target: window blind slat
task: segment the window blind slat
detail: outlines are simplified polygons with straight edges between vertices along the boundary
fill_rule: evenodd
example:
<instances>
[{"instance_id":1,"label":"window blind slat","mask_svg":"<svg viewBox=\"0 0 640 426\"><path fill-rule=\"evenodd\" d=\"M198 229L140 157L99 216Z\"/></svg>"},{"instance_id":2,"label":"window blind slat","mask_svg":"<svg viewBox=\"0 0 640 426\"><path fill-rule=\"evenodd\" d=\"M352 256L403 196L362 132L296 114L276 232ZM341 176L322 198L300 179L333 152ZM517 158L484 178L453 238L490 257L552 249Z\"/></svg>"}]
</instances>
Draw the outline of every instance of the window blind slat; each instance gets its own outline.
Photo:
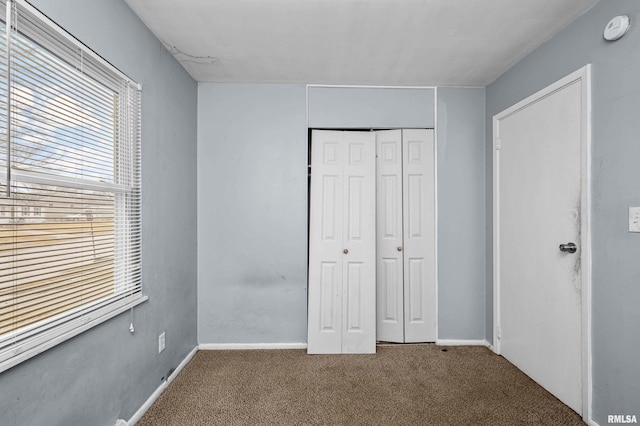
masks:
<instances>
[{"instance_id":1,"label":"window blind slat","mask_svg":"<svg viewBox=\"0 0 640 426\"><path fill-rule=\"evenodd\" d=\"M35 286L30 287L17 297L10 298L4 295L0 299L0 308L5 302L9 302L12 310L17 310L18 303L23 303L27 301L34 301L39 303L43 303L52 298L55 300L63 287L77 286L79 290L91 291L91 286L86 286L86 283L94 281L108 277L110 281L113 281L113 272L112 265L105 265L100 269L91 270L91 274L78 276L76 275L70 276L63 279L51 280L45 284L45 283Z\"/></svg>"},{"instance_id":2,"label":"window blind slat","mask_svg":"<svg viewBox=\"0 0 640 426\"><path fill-rule=\"evenodd\" d=\"M18 67L24 64L25 72L21 75L29 75L38 76L33 80L53 82L55 86L64 90L66 94L72 95L84 92L80 88L89 89L99 89L95 91L87 91L85 96L94 99L99 102L108 91L112 91L111 89L105 90L106 86L82 75L80 71L73 66L67 64L62 61L53 61L45 54L43 50L29 49L24 49L23 44L14 45L13 51L20 53L17 64ZM74 74L68 70L75 70L78 76L74 79L68 76ZM85 83L81 86L77 85L77 79L81 79ZM66 72L59 72L62 70Z\"/></svg>"},{"instance_id":3,"label":"window blind slat","mask_svg":"<svg viewBox=\"0 0 640 426\"><path fill-rule=\"evenodd\" d=\"M45 130L54 131L65 131L72 134L87 134L97 141L102 141L106 146L106 141L110 140L111 148L113 148L113 132L105 126L112 126L113 116L95 117L92 121L86 120L83 116L92 113L92 106L83 105L79 105L75 108L72 106L65 108L59 102L55 105L44 105L46 112L36 109L31 103L33 101L21 93L12 94L14 105L16 105L16 110L14 114L16 121L20 121L28 123L33 126L38 126ZM102 121L97 121L96 118L101 118ZM42 98L37 101L42 103ZM36 105L42 109L42 105Z\"/></svg>"}]
</instances>

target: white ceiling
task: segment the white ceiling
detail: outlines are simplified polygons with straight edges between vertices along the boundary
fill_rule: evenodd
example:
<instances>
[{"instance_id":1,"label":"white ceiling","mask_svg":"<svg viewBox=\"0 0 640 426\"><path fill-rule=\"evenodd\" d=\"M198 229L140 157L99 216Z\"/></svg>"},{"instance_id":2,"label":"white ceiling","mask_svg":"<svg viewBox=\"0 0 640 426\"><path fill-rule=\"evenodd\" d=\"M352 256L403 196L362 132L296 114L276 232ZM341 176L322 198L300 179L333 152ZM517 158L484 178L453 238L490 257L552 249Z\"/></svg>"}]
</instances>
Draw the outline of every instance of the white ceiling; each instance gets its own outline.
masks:
<instances>
[{"instance_id":1,"label":"white ceiling","mask_svg":"<svg viewBox=\"0 0 640 426\"><path fill-rule=\"evenodd\" d=\"M595 4L599 0L126 0L132 9L167 47L196 80L206 82L299 83L373 85L486 86L502 73Z\"/></svg>"}]
</instances>

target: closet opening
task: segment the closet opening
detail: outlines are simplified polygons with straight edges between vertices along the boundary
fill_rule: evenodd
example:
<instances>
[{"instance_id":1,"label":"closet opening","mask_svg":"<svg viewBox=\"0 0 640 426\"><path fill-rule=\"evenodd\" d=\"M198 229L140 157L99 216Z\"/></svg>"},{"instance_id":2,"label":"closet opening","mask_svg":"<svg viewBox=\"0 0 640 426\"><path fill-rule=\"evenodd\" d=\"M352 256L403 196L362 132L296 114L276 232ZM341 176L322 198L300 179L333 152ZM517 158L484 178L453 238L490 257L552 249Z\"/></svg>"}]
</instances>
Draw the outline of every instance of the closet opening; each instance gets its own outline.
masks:
<instances>
[{"instance_id":1,"label":"closet opening","mask_svg":"<svg viewBox=\"0 0 640 426\"><path fill-rule=\"evenodd\" d=\"M434 342L436 334L435 229L435 157L433 129L352 129L344 130L308 129L308 331L309 353L337 353L374 350L377 341L401 343Z\"/></svg>"}]
</instances>

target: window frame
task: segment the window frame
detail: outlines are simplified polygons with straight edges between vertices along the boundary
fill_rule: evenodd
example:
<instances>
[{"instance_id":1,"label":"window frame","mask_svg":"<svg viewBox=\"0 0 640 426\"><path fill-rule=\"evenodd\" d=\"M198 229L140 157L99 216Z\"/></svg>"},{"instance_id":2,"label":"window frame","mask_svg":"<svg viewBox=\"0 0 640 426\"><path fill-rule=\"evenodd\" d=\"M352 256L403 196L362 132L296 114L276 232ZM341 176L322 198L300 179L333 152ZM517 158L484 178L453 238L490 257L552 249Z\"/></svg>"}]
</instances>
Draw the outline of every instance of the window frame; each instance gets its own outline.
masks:
<instances>
[{"instance_id":1,"label":"window frame","mask_svg":"<svg viewBox=\"0 0 640 426\"><path fill-rule=\"evenodd\" d=\"M71 45L100 66L100 72L109 74L110 78L116 78L137 89L137 109L124 119L132 119L135 123L136 157L134 161L134 186L126 185L115 182L104 182L61 176L55 176L27 170L16 170L8 167L3 161L0 165L0 175L10 177L6 185L10 188L10 182L28 183L107 192L113 194L114 200L114 272L123 266L117 264L116 252L120 243L118 235L123 229L117 230L117 217L125 232L135 232L139 237L139 256L138 272L135 279L137 283L133 290L125 286L125 290L119 289L114 277L114 296L99 300L71 309L10 333L0 336L0 373L34 356L138 305L149 299L142 291L142 258L141 153L141 85L136 83L116 68L24 0L0 0L0 7L7 11L0 15L0 21L8 27L7 34L14 29L11 20L13 8L18 8L37 20L49 33L53 33L58 39L52 40L50 47L38 40L31 40L55 57L69 64L69 60L51 47L56 43ZM125 202L126 194L133 194L137 209L135 220L130 222L128 215L121 216L122 206L117 205ZM114 157L124 153L117 138L113 142ZM105 84L101 79L89 72L82 73L99 84ZM8 211L17 217L23 213L25 206L20 209L12 207ZM121 106L113 105L117 117L122 113ZM106 85L121 97L124 93L110 85ZM118 171L118 162L114 160L113 168L114 178ZM125 263L131 260L126 256L121 261ZM133 248L127 243L126 251ZM22 37L31 38L28 33ZM11 85L8 81L1 84ZM9 55L6 50L2 55ZM10 103L6 109L12 108ZM128 263L126 268L132 267Z\"/></svg>"}]
</instances>

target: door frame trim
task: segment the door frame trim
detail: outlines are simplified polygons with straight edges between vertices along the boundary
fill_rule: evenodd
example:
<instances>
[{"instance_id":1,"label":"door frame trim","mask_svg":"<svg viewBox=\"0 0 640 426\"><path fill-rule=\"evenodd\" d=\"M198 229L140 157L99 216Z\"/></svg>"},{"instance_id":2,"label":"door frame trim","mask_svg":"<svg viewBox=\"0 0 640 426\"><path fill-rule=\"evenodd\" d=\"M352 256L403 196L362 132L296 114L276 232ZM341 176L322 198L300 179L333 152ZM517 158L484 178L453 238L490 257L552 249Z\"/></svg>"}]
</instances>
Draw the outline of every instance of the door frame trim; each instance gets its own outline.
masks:
<instances>
[{"instance_id":1,"label":"door frame trim","mask_svg":"<svg viewBox=\"0 0 640 426\"><path fill-rule=\"evenodd\" d=\"M498 186L500 175L499 127L502 120L575 82L580 82L582 107L581 126L581 227L580 250L582 285L581 298L582 394L582 416L584 421L588 423L592 417L592 358L591 335L591 287L592 283L591 232L591 217L590 213L591 201L591 140L592 136L591 97L591 64L587 65L499 113L493 117L493 291L493 352L501 354L498 336L500 328L500 227L499 209L500 201Z\"/></svg>"}]
</instances>

